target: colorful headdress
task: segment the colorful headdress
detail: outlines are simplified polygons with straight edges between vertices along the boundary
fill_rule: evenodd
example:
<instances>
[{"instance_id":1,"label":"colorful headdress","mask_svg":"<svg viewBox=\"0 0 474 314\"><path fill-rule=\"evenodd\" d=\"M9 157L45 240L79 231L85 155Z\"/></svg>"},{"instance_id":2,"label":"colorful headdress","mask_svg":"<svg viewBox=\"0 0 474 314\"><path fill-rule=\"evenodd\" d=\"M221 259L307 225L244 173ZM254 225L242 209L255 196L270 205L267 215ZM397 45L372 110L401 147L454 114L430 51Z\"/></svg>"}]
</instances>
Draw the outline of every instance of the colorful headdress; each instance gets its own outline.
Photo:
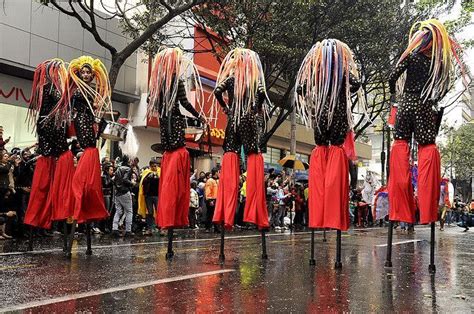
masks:
<instances>
[{"instance_id":1,"label":"colorful headdress","mask_svg":"<svg viewBox=\"0 0 474 314\"><path fill-rule=\"evenodd\" d=\"M71 97L75 90L78 90L84 97L91 111L100 117L107 112L112 111L111 92L111 88L107 70L104 65L99 59L95 59L89 56L81 56L81 57L74 59L69 63L68 70L68 76L66 88L57 107L51 115L55 120L59 124L65 123L69 117L72 110L70 102ZM95 85L89 85L80 78L80 70L87 66L91 71L95 80Z\"/></svg>"},{"instance_id":2,"label":"colorful headdress","mask_svg":"<svg viewBox=\"0 0 474 314\"><path fill-rule=\"evenodd\" d=\"M111 88L107 70L104 64L99 59L95 59L89 56L83 56L72 60L69 64L68 70L70 78L79 91L84 95L92 111L94 112L94 104L99 113L105 113L106 110L110 110L112 106L111 101ZM79 72L84 67L89 67L94 75L95 81L95 87L89 85L80 78ZM94 101L93 105L90 103L88 97L92 98Z\"/></svg>"},{"instance_id":3,"label":"colorful headdress","mask_svg":"<svg viewBox=\"0 0 474 314\"><path fill-rule=\"evenodd\" d=\"M349 126L352 130L353 125L353 121L351 109L352 104L351 99L349 76L351 72L355 79L359 79L357 68L351 49L344 43L336 39L326 39L313 45L313 46L304 59L297 74L296 87L302 87L302 96L297 94L297 89L295 89L295 95L297 112L301 117L304 124L308 127L313 127L311 116L313 116L317 127L323 111L323 107L327 102L329 106L328 117L328 128L331 124L335 109L338 104L341 90L344 91L344 95L347 105L347 117ZM358 102L363 111L365 111L365 104L361 89L359 89Z\"/></svg>"},{"instance_id":4,"label":"colorful headdress","mask_svg":"<svg viewBox=\"0 0 474 314\"><path fill-rule=\"evenodd\" d=\"M457 51L462 49L449 35L444 25L439 21L435 19L430 19L425 21L417 22L412 26L409 36L409 42L408 46L398 61L397 65L400 63L412 53L423 53L431 55L431 63L429 80L423 88L422 95L423 99L438 99L447 92L450 84L450 75L454 69L454 60L458 63L461 68L464 85L468 85L465 74L464 67L459 58Z\"/></svg>"},{"instance_id":5,"label":"colorful headdress","mask_svg":"<svg viewBox=\"0 0 474 314\"><path fill-rule=\"evenodd\" d=\"M37 121L38 115L42 107L44 88L50 82L62 95L66 86L67 76L67 72L65 64L63 60L55 58L51 59L45 60L36 67L32 85L32 89L27 118L30 125L34 125Z\"/></svg>"},{"instance_id":6,"label":"colorful headdress","mask_svg":"<svg viewBox=\"0 0 474 314\"><path fill-rule=\"evenodd\" d=\"M241 48L235 48L228 53L224 59L219 70L217 77L216 88L228 78L234 76L234 103L232 109L234 112L234 122L239 125L241 114L249 112L254 104L257 102L257 92L260 86L265 94L266 102L263 107L264 117L268 117L268 105L270 101L266 92L266 88L264 74L261 62L257 53L249 49ZM218 112L218 108L215 97L213 103L212 110Z\"/></svg>"},{"instance_id":7,"label":"colorful headdress","mask_svg":"<svg viewBox=\"0 0 474 314\"><path fill-rule=\"evenodd\" d=\"M148 117L155 115L158 108L155 104L162 104L160 115L167 116L171 111L176 101L178 89L179 80L185 78L188 74L192 77L196 92L196 104L199 108L198 112L202 113L203 99L201 80L197 69L192 60L183 56L183 51L179 48L162 48L157 54L155 58L152 71L149 85L150 97L147 112Z\"/></svg>"}]
</instances>

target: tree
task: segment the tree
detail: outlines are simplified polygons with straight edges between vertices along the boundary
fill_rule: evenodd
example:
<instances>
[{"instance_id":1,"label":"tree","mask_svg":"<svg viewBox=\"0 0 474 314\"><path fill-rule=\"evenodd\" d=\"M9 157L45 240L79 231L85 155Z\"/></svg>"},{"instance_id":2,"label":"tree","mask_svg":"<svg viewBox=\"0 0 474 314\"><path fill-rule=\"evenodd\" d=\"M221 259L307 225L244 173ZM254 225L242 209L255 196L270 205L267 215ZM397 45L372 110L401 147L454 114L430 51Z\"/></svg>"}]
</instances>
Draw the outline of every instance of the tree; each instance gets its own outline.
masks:
<instances>
[{"instance_id":1,"label":"tree","mask_svg":"<svg viewBox=\"0 0 474 314\"><path fill-rule=\"evenodd\" d=\"M267 0L247 1L229 1L223 0L209 3L194 10L194 20L201 25L203 29L210 28L219 36L220 40L214 41L210 33L208 39L213 42L216 55L219 59L234 47L248 47L258 52L264 69L267 89L272 91L271 96L273 103L270 109L270 116L274 116L273 123L263 136L262 146L265 146L271 136L292 111L291 99L293 86L300 62L304 56L310 40L306 35L308 31L308 11L305 6L290 0L274 1Z\"/></svg>"},{"instance_id":2,"label":"tree","mask_svg":"<svg viewBox=\"0 0 474 314\"><path fill-rule=\"evenodd\" d=\"M446 143L440 146L440 150L443 164L445 167L445 171L450 171L444 175L450 175L452 171L457 180L471 180L474 173L474 123L467 123L456 130L453 128L447 128L446 133Z\"/></svg>"},{"instance_id":3,"label":"tree","mask_svg":"<svg viewBox=\"0 0 474 314\"><path fill-rule=\"evenodd\" d=\"M57 0L40 0L43 5L50 5L56 8L61 12L78 20L83 28L87 31L92 34L97 43L107 49L111 55L112 61L109 76L112 89L116 82L120 69L126 60L131 55L151 38L174 18L196 6L205 2L205 0L139 0L131 4L126 0L115 0L113 5L106 5L103 0L69 0L65 1ZM97 19L107 20L119 17L123 26L125 26L134 31L134 35L133 40L120 51L104 38L100 34L97 28ZM144 22L145 20L147 24L139 24ZM142 19L145 15L146 19Z\"/></svg>"},{"instance_id":4,"label":"tree","mask_svg":"<svg viewBox=\"0 0 474 314\"><path fill-rule=\"evenodd\" d=\"M356 115L355 128L356 138L362 135L366 129L383 111L388 109L389 96L387 82L388 75L395 61L406 46L408 32L411 25L417 20L427 17L429 12L433 12L434 7L426 5L422 7L409 3L402 7L399 1L388 0L382 1L375 0L359 1L354 0L282 1L260 0L244 1L220 0L194 10L195 20L217 32L222 40L215 44L221 46L216 51L227 51L236 46L244 46L252 48L259 54L263 64L268 88L273 88L276 92L271 97L275 104L270 112L277 115L272 126L263 138L268 140L279 126L288 117L292 107L290 103L295 77L304 56L314 43L325 38L336 38L346 42L354 51L362 73L362 87L365 91L368 110L367 115ZM353 110L357 107L358 100L354 99Z\"/></svg>"}]
</instances>

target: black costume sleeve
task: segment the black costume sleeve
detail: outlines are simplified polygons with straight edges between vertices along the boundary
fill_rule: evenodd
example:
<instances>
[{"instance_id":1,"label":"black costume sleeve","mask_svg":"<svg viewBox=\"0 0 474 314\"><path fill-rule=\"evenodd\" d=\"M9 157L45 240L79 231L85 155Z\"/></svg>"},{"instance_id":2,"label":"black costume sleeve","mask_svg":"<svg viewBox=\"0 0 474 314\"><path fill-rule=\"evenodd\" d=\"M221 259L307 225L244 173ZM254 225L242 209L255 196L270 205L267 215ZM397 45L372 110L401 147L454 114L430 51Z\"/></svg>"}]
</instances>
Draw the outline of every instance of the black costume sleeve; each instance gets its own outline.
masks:
<instances>
[{"instance_id":1,"label":"black costume sleeve","mask_svg":"<svg viewBox=\"0 0 474 314\"><path fill-rule=\"evenodd\" d=\"M190 113L195 117L199 119L200 115L191 104L188 100L186 94L184 83L180 80L178 83L178 89L177 98L182 106Z\"/></svg>"},{"instance_id":2,"label":"black costume sleeve","mask_svg":"<svg viewBox=\"0 0 474 314\"><path fill-rule=\"evenodd\" d=\"M224 102L223 94L226 90L227 91L228 86L227 82L229 81L227 80L226 80L217 86L214 92L214 94L217 100L223 109L225 113L228 113L229 109L229 108L225 101Z\"/></svg>"},{"instance_id":3,"label":"black costume sleeve","mask_svg":"<svg viewBox=\"0 0 474 314\"><path fill-rule=\"evenodd\" d=\"M391 73L389 77L389 84L390 92L391 94L395 94L396 90L396 83L399 77L405 72L409 65L411 57L411 53L399 64L395 67L395 68Z\"/></svg>"}]
</instances>

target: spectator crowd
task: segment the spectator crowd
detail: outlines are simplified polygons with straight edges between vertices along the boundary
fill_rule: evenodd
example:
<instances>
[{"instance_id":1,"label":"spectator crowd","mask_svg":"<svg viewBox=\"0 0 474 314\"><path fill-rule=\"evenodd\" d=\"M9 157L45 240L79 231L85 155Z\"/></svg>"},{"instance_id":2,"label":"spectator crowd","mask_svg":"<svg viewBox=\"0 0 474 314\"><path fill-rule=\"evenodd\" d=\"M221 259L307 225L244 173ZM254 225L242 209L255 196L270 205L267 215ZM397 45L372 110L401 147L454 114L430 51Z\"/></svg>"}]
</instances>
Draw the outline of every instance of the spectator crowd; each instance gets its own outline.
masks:
<instances>
[{"instance_id":1,"label":"spectator crowd","mask_svg":"<svg viewBox=\"0 0 474 314\"><path fill-rule=\"evenodd\" d=\"M152 159L145 167L140 167L138 158L130 159L125 155L120 158L112 159L105 157L101 160L102 172L102 186L105 206L110 215L108 219L94 223L92 229L95 234L110 234L114 237L128 237L138 235L149 236L154 234L165 235L155 223L155 217L158 209L158 203L160 176L160 159ZM10 139L3 139L1 131L0 136L0 239L5 239L26 237L31 230L22 223L28 204L37 156L35 152L36 145L22 149L16 148L6 151L5 146ZM307 181L295 182L294 177L283 171L278 172L272 168L265 175L267 209L271 228L276 231L301 230L307 226L308 218L308 190ZM209 232L219 232L219 226L212 223L219 181L219 169L214 169L210 172L199 172L196 168L190 178L191 185L189 211L189 229L203 229ZM372 217L371 204L363 203L361 188L352 191L350 211L352 223L360 228L383 223L388 217ZM243 221L246 196L246 173L242 171L240 179L239 202L236 210L234 229L254 228ZM459 199L448 212L446 224L461 222L466 213L473 210L473 204L461 206ZM51 236L55 233L61 233L64 229L61 223L53 223L53 230L33 230L35 236ZM82 150L76 141L71 141L70 148L75 157L75 164L81 158ZM84 231L79 227L76 232L80 233Z\"/></svg>"}]
</instances>

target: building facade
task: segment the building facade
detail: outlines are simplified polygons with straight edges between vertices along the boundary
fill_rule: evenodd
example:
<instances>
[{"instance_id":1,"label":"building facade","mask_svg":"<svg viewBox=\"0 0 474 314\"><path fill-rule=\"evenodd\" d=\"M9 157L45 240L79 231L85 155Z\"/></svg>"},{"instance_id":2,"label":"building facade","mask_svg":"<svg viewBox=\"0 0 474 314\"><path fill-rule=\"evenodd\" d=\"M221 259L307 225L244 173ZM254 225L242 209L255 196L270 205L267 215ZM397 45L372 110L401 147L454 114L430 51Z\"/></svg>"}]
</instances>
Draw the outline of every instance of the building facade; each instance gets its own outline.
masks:
<instances>
[{"instance_id":1,"label":"building facade","mask_svg":"<svg viewBox=\"0 0 474 314\"><path fill-rule=\"evenodd\" d=\"M14 147L26 147L36 142L36 135L28 127L25 121L30 93L33 74L35 67L44 60L56 57L68 61L82 55L89 55L95 58L99 58L110 69L111 59L109 52L103 47L97 44L91 34L83 29L77 20L62 13L54 8L45 6L33 0L5 0L0 11L0 124L3 128L5 138L11 137L11 142L6 146L8 150ZM139 101L139 95L137 87L137 55L133 54L124 64L118 77L112 97L114 110L119 112L122 117L127 117L129 105ZM118 49L122 49L130 39L122 35L117 19L103 20L97 19L99 33L108 42ZM110 154L110 143L106 147L106 151Z\"/></svg>"},{"instance_id":2,"label":"building facade","mask_svg":"<svg viewBox=\"0 0 474 314\"><path fill-rule=\"evenodd\" d=\"M26 126L26 117L33 73L35 66L46 59L57 57L67 61L82 55L90 55L103 61L108 69L111 64L111 57L108 50L98 44L89 32L83 29L76 19L68 16L51 7L44 6L34 0L5 0L0 14L0 124L3 128L5 138L12 137L7 149L15 147L26 147L36 142L36 135ZM123 117L129 117L139 144L138 156L143 167L152 157L160 156L151 146L160 142L158 120L146 118L146 104L150 66L150 58L143 53L137 52L127 59L120 72L113 93L113 107ZM188 147L191 153L193 166L197 169L207 171L220 164L226 119L224 114L220 113L215 124L211 125L210 136L211 146L199 144L193 137L189 135ZM209 110L212 100L212 94L220 64L211 52L188 54L194 61L200 73L204 91L205 111ZM179 19L166 27L168 31L186 33L186 38L175 37L170 44L178 45L188 51L200 51L208 49L209 43L201 29L180 23ZM265 156L266 167L279 168L278 161L289 152L290 142L290 120L283 123L268 143L268 150ZM97 20L98 30L101 37L119 50L123 48L131 40L123 35L117 19ZM309 161L309 156L314 146L313 133L301 125L297 125L296 132L297 146L297 156L304 161ZM365 144L355 143L361 160L371 159L370 148ZM109 142L101 152L102 155L116 155L119 151ZM193 94L190 101L195 102ZM270 90L270 94L278 92Z\"/></svg>"}]
</instances>

